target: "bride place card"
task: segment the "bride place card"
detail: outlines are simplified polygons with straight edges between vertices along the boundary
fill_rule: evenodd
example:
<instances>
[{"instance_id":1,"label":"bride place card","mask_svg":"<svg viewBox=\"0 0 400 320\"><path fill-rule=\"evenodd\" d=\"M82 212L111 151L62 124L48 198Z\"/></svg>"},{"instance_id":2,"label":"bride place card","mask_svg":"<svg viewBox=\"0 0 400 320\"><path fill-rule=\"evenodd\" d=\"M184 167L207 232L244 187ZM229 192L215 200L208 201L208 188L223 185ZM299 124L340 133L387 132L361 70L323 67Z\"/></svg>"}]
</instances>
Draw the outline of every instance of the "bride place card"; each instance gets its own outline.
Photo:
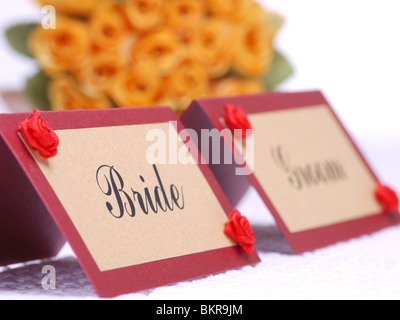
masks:
<instances>
[{"instance_id":1,"label":"bride place card","mask_svg":"<svg viewBox=\"0 0 400 320\"><path fill-rule=\"evenodd\" d=\"M54 256L67 239L99 296L108 297L152 288L257 263L259 259L256 252L247 254L223 231L233 210L207 165L192 162L195 146L183 142L178 135L186 130L170 108L155 108L98 110L1 115L0 120L0 144L2 171L0 230L1 264L6 264ZM178 152L188 160L186 164L174 160ZM47 129L51 134L39 136L37 126Z\"/></svg>"},{"instance_id":2,"label":"bride place card","mask_svg":"<svg viewBox=\"0 0 400 320\"><path fill-rule=\"evenodd\" d=\"M275 219L278 226L296 253L302 253L373 232L399 223L398 200L391 190L387 192L380 184L378 179L341 123L326 100L320 92L305 92L303 93L272 93L260 95L231 98L203 99L194 101L188 110L182 115L181 119L185 126L192 129L200 139L199 147L231 203L235 206L250 186L254 187ZM383 208L377 187L394 198L388 209ZM212 141L217 141L221 146L211 148ZM237 127L239 134L231 135ZM204 134L206 128L208 133L214 131L213 135Z\"/></svg>"}]
</instances>

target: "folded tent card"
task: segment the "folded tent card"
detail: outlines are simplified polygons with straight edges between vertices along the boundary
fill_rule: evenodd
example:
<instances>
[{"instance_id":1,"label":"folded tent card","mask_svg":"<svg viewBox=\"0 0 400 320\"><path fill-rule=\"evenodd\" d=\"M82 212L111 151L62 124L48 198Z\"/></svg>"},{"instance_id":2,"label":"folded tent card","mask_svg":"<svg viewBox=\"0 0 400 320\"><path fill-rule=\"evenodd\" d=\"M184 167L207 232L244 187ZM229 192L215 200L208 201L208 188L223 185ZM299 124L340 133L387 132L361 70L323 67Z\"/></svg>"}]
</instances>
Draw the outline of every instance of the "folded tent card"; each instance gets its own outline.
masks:
<instances>
[{"instance_id":1,"label":"folded tent card","mask_svg":"<svg viewBox=\"0 0 400 320\"><path fill-rule=\"evenodd\" d=\"M312 250L399 223L398 200L393 191L378 184L378 180L319 91L293 94L275 93L260 95L194 101L179 121L171 109L162 107L32 113L0 115L1 188L0 241L0 265L4 265L55 256L67 240L76 254L81 265L99 295L109 297L152 288L257 263L259 258L254 248L254 235L247 219L233 209L252 185L263 199L289 243L297 253Z\"/></svg>"},{"instance_id":2,"label":"folded tent card","mask_svg":"<svg viewBox=\"0 0 400 320\"><path fill-rule=\"evenodd\" d=\"M250 187L256 190L294 251L299 254L376 231L383 228L399 224L398 199L393 190L382 185L324 97L320 92L303 92L299 93L277 93L229 98L195 100L181 117L183 124L193 132L200 149L206 155L205 159L233 206L237 205ZM234 132L236 128L241 130L235 135L229 134L229 130ZM206 133L214 131L211 136Z\"/></svg>"},{"instance_id":3,"label":"folded tent card","mask_svg":"<svg viewBox=\"0 0 400 320\"><path fill-rule=\"evenodd\" d=\"M233 210L208 167L193 161L187 164L156 162L168 142L174 145L170 155L178 150L188 159L193 158L190 152L195 146L188 147L177 137L184 128L170 108L157 108L98 110L82 111L0 115L0 144L2 167L0 245L0 265L54 256L67 240L76 254L81 265L99 295L108 297L152 288L257 263L259 259L252 243L237 243L230 231L237 231L245 218ZM165 139L159 145L156 139Z\"/></svg>"}]
</instances>

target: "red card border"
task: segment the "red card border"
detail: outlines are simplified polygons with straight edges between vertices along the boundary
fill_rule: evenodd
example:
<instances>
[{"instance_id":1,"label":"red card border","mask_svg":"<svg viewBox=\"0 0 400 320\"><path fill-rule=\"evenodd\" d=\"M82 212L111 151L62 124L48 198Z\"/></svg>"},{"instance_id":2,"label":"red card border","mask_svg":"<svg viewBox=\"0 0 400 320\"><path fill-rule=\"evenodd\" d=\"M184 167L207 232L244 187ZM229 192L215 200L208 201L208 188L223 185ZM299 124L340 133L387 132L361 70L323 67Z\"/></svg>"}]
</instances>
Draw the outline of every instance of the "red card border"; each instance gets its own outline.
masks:
<instances>
[{"instance_id":1,"label":"red card border","mask_svg":"<svg viewBox=\"0 0 400 320\"><path fill-rule=\"evenodd\" d=\"M136 292L221 272L260 262L256 252L248 256L237 246L183 256L102 272L99 269L80 235L42 172L18 136L18 127L21 121L29 117L30 113L20 113L0 116L1 133L4 139L38 194L50 214L75 253L83 269L100 297L112 297L128 293ZM173 121L178 121L178 132L185 128L170 108L160 107L150 108L132 108L105 110L82 110L74 111L42 112L43 118L48 121L54 130L89 128L159 123ZM200 164L199 166L206 179L215 193L227 215L231 212L232 208L208 167Z\"/></svg>"},{"instance_id":2,"label":"red card border","mask_svg":"<svg viewBox=\"0 0 400 320\"><path fill-rule=\"evenodd\" d=\"M333 109L320 91L309 91L311 92L291 93L283 93L279 92L256 95L233 97L226 97L211 99L206 98L194 101L191 106L194 110L182 114L183 123L189 128L191 127L188 123L199 124L188 120L189 118L197 118L199 122L211 122L212 126L220 131L225 129L220 120L225 115L224 106L228 103L241 107L248 114L252 114L311 107L319 105L326 105L329 109L348 138L365 165L377 181L379 180ZM375 215L302 232L294 233L290 232L280 216L278 212L261 186L254 174L247 176L248 181L257 191L263 200L273 216L279 228L289 243L296 254L300 254L318 249L367 234L370 234L388 227L400 224L400 216L398 212L392 213L379 212ZM242 184L244 180L238 177L237 181ZM245 189L242 185L242 191Z\"/></svg>"}]
</instances>

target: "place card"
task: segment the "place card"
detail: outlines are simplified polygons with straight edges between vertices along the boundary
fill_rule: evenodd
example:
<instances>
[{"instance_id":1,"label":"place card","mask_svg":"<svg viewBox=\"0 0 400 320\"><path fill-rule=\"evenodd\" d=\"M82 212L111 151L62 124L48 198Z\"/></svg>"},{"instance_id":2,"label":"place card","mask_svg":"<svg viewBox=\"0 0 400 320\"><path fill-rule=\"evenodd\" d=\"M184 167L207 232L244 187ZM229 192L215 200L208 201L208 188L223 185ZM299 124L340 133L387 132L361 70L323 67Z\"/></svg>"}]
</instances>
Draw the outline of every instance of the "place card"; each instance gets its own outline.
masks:
<instances>
[{"instance_id":1,"label":"place card","mask_svg":"<svg viewBox=\"0 0 400 320\"><path fill-rule=\"evenodd\" d=\"M375 194L380 182L326 100L320 92L304 92L302 93L270 93L259 95L230 98L202 99L193 102L181 118L185 126L195 132L200 141L199 147L232 205L236 206L240 200L250 187L254 187L275 219L278 226L296 253L302 253L373 232L400 223L398 208L389 212L382 207ZM233 135L229 123L236 123L237 128L247 128L248 135ZM208 148L212 140L218 141L220 146ZM220 132L219 141L215 132ZM206 135L205 130L214 134Z\"/></svg>"},{"instance_id":2,"label":"place card","mask_svg":"<svg viewBox=\"0 0 400 320\"><path fill-rule=\"evenodd\" d=\"M2 224L0 235L5 242L14 235L20 235L25 242L34 241L39 254L43 242L52 248L39 257L54 255L66 239L76 254L81 265L99 295L103 297L110 297L157 287L257 263L259 259L256 251L246 254L235 241L223 232L233 210L207 165L194 161L196 146L181 140L180 135L185 135L185 129L170 108L157 107L102 110L86 110L62 112L41 112L43 119L54 131L57 137L57 143L49 142L49 136L39 141L34 127L24 131L26 124L21 124L30 114L0 115L1 143L9 158L2 158L2 168L14 168L13 172L8 173L9 189L18 192L18 212L13 211L11 200L17 202L15 195L12 200L2 196L1 202L6 204L10 211L2 214L0 219L7 221L10 214L16 221L4 237ZM52 145L51 154L42 151L37 145ZM16 260L30 260L33 256L25 256L22 251ZM184 164L178 160L182 157L189 161ZM13 180L19 182L14 190ZM35 240L40 231L44 235ZM56 243L49 243L56 237ZM22 183L28 192L24 192ZM19 225L21 219L26 221ZM177 152L182 156L178 159Z\"/></svg>"}]
</instances>

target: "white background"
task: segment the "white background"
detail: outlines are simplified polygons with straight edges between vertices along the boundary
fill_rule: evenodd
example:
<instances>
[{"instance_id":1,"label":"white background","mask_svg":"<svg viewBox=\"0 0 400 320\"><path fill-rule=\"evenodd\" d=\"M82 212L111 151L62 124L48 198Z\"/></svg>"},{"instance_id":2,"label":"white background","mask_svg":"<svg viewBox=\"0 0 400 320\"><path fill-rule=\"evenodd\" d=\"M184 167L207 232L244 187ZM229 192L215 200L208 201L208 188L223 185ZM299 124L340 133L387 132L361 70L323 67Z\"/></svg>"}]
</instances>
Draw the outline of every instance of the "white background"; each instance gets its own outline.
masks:
<instances>
[{"instance_id":1,"label":"white background","mask_svg":"<svg viewBox=\"0 0 400 320\"><path fill-rule=\"evenodd\" d=\"M277 46L290 59L297 73L279 89L290 91L321 89L359 145L382 181L400 190L400 127L399 123L400 111L399 82L400 70L400 2L396 0L270 0L262 2L285 16L287 21L277 40ZM400 228L392 228L379 233L298 257L279 253L271 253L260 245L262 262L256 269L247 268L217 276L158 289L149 293L130 296L134 298L217 298L221 299L242 298L400 298L400 239ZM25 78L36 71L35 63L14 53L6 44L4 37L0 36L0 89L20 89ZM29 0L0 1L0 32L13 23L28 21L40 21L42 16L39 7ZM259 240L269 247L274 246L274 239L280 236L274 233ZM2 297L13 296L16 292L7 292ZM0 112L8 111L0 104Z\"/></svg>"},{"instance_id":2,"label":"white background","mask_svg":"<svg viewBox=\"0 0 400 320\"><path fill-rule=\"evenodd\" d=\"M287 23L277 39L277 45L291 60L296 70L296 75L282 86L281 90L296 90L319 89L323 91L346 124L355 132L392 133L400 133L399 119L400 111L399 81L400 73L400 21L399 17L400 7L399 1L393 0L301 0L261 0L266 6L281 13L286 17ZM9 49L5 42L4 37L0 37L0 88L20 88L24 79L36 70L35 63L17 55ZM40 21L42 17L40 9L33 0L0 1L0 32L8 26L21 21Z\"/></svg>"},{"instance_id":3,"label":"white background","mask_svg":"<svg viewBox=\"0 0 400 320\"><path fill-rule=\"evenodd\" d=\"M400 2L396 0L301 0L259 0L263 5L284 15L287 22L276 40L277 47L288 57L295 69L295 74L278 89L285 91L295 91L319 89L323 92L382 180L400 187L400 171L397 165L400 161L400 21L399 16ZM0 1L0 89L17 89L22 88L24 80L38 69L35 62L13 52L8 46L2 33L6 27L19 22L41 21L43 15L39 6L32 0L14 0L12 1ZM0 111L6 111L0 100ZM392 164L389 171L385 162Z\"/></svg>"}]
</instances>

